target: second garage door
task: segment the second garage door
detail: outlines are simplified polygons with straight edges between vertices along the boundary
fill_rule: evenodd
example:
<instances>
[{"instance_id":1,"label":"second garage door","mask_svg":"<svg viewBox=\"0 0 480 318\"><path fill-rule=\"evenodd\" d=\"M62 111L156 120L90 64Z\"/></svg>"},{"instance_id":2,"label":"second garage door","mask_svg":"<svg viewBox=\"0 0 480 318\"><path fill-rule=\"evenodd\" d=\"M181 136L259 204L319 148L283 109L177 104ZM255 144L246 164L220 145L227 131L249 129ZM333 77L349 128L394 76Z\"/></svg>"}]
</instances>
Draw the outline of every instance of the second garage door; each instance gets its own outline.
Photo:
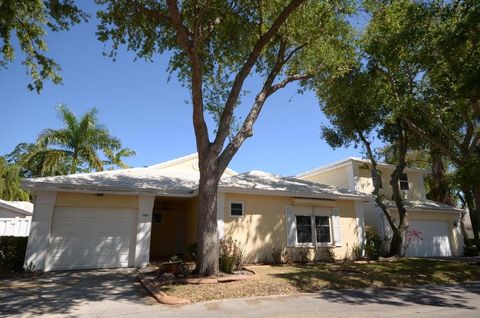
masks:
<instances>
[{"instance_id":1,"label":"second garage door","mask_svg":"<svg viewBox=\"0 0 480 318\"><path fill-rule=\"evenodd\" d=\"M46 263L46 270L77 269L115 267L125 267L133 265L136 237L137 219L137 209L107 209L85 208L56 208L53 215L51 235Z\"/></svg>"},{"instance_id":2,"label":"second garage door","mask_svg":"<svg viewBox=\"0 0 480 318\"><path fill-rule=\"evenodd\" d=\"M447 221L417 220L412 219L410 222L409 229L414 229L421 232L422 240L412 241L406 252L406 256L418 257L441 256L452 256L450 241L450 234L449 225Z\"/></svg>"}]
</instances>

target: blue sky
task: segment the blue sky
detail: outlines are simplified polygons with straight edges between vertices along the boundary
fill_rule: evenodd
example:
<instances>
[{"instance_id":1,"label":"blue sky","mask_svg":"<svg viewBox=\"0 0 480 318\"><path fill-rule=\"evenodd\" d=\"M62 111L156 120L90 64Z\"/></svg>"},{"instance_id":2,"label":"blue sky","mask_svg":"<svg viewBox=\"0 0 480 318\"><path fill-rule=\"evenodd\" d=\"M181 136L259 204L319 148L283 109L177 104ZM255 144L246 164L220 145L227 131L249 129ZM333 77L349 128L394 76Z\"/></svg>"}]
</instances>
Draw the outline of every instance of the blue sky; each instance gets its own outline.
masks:
<instances>
[{"instance_id":1,"label":"blue sky","mask_svg":"<svg viewBox=\"0 0 480 318\"><path fill-rule=\"evenodd\" d=\"M124 146L135 150L138 155L125 161L132 166L146 166L192 153L196 151L191 115L191 105L185 102L189 99L188 89L182 87L174 76L168 82L167 65L169 56L156 56L153 63L142 61L134 61L134 55L121 49L115 62L101 54L106 47L95 38L96 25L94 18L87 23L79 25L68 32L50 33L46 38L49 48L49 56L54 58L62 67L63 85L54 85L46 81L40 95L25 88L30 80L21 64L22 56L18 53L17 60L8 66L8 70L0 70L0 84L2 95L0 102L0 155L8 153L20 142L33 142L43 128L60 128L61 124L54 109L60 103L66 103L78 116L94 106L98 109L100 122L107 126L113 135L121 139ZM328 123L319 107L318 101L312 91L299 96L294 85L278 92L269 98L254 128L254 136L246 141L230 164L235 171L262 170L285 175L293 175L348 156L361 156L360 150L355 148L332 150L320 137L320 125ZM261 83L251 77L245 87L254 94ZM93 7L88 7L84 10L94 16ZM248 97L241 108L249 107Z\"/></svg>"}]
</instances>

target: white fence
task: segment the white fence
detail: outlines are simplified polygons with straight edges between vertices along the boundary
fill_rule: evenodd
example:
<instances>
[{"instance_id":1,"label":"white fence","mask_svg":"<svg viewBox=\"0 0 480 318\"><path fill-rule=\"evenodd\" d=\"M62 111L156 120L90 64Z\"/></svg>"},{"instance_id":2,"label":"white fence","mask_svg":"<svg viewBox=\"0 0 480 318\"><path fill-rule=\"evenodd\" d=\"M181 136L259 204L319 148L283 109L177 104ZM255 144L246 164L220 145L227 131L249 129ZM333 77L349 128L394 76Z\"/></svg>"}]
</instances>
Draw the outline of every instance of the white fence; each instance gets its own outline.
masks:
<instances>
[{"instance_id":1,"label":"white fence","mask_svg":"<svg viewBox=\"0 0 480 318\"><path fill-rule=\"evenodd\" d=\"M14 218L0 218L0 236L28 236L29 234L31 223L31 215L23 218L16 217Z\"/></svg>"}]
</instances>

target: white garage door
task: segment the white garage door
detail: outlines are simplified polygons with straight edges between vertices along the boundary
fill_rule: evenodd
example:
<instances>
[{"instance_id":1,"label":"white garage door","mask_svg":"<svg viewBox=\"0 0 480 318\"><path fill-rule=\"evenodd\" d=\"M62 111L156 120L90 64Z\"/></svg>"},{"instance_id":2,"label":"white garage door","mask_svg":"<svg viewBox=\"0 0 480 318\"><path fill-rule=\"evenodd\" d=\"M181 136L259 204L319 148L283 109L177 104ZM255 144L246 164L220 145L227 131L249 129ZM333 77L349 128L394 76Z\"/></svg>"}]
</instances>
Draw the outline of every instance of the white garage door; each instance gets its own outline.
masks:
<instances>
[{"instance_id":1,"label":"white garage door","mask_svg":"<svg viewBox=\"0 0 480 318\"><path fill-rule=\"evenodd\" d=\"M46 270L75 269L110 267L126 267L133 264L136 238L137 216L137 209L106 209L84 208L56 208L53 215L51 236L46 263Z\"/></svg>"},{"instance_id":2,"label":"white garage door","mask_svg":"<svg viewBox=\"0 0 480 318\"><path fill-rule=\"evenodd\" d=\"M420 231L423 238L423 240L412 241L406 252L407 256L419 257L436 256L450 256L452 255L451 251L449 229L449 225L447 221L417 220L410 220L409 230L414 229Z\"/></svg>"}]
</instances>

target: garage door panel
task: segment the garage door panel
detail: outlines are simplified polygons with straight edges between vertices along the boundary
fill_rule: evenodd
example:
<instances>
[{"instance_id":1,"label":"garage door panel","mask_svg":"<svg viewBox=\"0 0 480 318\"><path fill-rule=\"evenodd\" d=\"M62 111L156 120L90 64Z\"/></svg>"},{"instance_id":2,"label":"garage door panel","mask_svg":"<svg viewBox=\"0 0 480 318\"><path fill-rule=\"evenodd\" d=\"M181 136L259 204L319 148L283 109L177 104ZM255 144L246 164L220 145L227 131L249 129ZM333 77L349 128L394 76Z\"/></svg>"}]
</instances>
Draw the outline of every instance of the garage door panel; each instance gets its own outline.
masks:
<instances>
[{"instance_id":1,"label":"garage door panel","mask_svg":"<svg viewBox=\"0 0 480 318\"><path fill-rule=\"evenodd\" d=\"M51 270L76 269L102 268L117 267L128 267L129 263L129 255L116 255L115 257L107 256L100 256L94 257L86 256L73 259L65 257L58 256L52 261L52 265Z\"/></svg>"},{"instance_id":2,"label":"garage door panel","mask_svg":"<svg viewBox=\"0 0 480 318\"><path fill-rule=\"evenodd\" d=\"M120 252L125 251L128 253L130 246L132 243L130 239L126 239L122 237L114 238L104 238L98 241L98 238L66 237L55 237L50 241L51 246L50 250L54 252L61 249L68 250L72 253L82 250L97 251L97 252L111 250L114 252Z\"/></svg>"},{"instance_id":3,"label":"garage door panel","mask_svg":"<svg viewBox=\"0 0 480 318\"><path fill-rule=\"evenodd\" d=\"M409 230L414 229L420 231L423 239L412 241L409 246L406 253L407 256L416 257L443 256L452 256L450 240L450 231L447 221L427 220L416 220L414 219L410 221Z\"/></svg>"},{"instance_id":4,"label":"garage door panel","mask_svg":"<svg viewBox=\"0 0 480 318\"><path fill-rule=\"evenodd\" d=\"M49 254L47 260L47 268L51 270L60 269L74 269L108 267L126 267L133 261L136 240L137 210L131 209L56 208L53 217L51 238L49 244Z\"/></svg>"}]
</instances>

